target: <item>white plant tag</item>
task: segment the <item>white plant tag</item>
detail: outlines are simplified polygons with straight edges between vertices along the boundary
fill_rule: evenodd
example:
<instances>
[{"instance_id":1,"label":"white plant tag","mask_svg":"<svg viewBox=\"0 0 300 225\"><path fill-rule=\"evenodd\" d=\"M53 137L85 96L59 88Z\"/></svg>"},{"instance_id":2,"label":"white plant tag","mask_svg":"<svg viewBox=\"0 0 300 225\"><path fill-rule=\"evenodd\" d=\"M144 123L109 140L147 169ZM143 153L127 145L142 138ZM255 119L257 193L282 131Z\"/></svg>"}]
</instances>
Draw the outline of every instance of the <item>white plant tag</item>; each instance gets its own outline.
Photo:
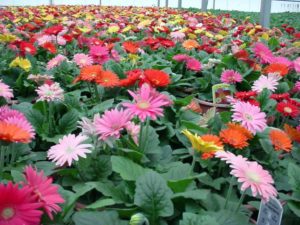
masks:
<instances>
[{"instance_id":1,"label":"white plant tag","mask_svg":"<svg viewBox=\"0 0 300 225\"><path fill-rule=\"evenodd\" d=\"M270 202L265 203L261 202L260 207L257 223L257 225L280 225L281 223L283 211L280 201L273 197L271 197L269 201Z\"/></svg>"}]
</instances>

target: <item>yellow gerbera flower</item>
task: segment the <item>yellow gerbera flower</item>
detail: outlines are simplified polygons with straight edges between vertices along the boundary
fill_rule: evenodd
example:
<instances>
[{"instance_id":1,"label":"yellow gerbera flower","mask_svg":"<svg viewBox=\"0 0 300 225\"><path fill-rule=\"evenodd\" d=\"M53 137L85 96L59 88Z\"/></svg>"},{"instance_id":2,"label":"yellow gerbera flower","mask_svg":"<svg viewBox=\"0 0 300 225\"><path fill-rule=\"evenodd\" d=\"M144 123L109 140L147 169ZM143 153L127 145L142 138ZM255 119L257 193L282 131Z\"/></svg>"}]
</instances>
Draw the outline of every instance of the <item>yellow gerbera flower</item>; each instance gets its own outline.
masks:
<instances>
[{"instance_id":1,"label":"yellow gerbera flower","mask_svg":"<svg viewBox=\"0 0 300 225\"><path fill-rule=\"evenodd\" d=\"M9 67L19 67L21 68L27 72L31 69L31 64L29 60L25 58L18 57L16 58L10 63Z\"/></svg>"}]
</instances>

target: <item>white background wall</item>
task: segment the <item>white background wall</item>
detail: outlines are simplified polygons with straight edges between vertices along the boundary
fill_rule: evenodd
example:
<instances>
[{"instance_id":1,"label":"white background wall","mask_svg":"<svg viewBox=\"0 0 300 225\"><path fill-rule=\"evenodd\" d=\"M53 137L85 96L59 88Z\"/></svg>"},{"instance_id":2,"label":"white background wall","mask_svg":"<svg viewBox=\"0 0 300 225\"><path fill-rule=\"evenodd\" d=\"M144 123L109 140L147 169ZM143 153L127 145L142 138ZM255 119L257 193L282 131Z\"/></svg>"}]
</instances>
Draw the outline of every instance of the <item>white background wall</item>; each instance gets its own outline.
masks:
<instances>
[{"instance_id":1,"label":"white background wall","mask_svg":"<svg viewBox=\"0 0 300 225\"><path fill-rule=\"evenodd\" d=\"M261 0L216 0L216 8L219 9L233 10L250 11L259 11L260 7ZM138 6L152 6L157 5L157 0L102 0L102 5L114 5L131 6L129 5ZM273 1L272 6L272 12L282 12L287 11L296 12L300 12L300 2ZM50 0L0 0L0 5L37 5L48 4ZM78 4L82 5L91 4L99 4L99 0L54 0L54 4ZM182 0L183 4L183 7L201 7L201 0ZM177 7L178 0L169 0L170 7ZM209 0L209 8L212 8L213 0ZM164 6L166 0L161 0L161 5Z\"/></svg>"}]
</instances>

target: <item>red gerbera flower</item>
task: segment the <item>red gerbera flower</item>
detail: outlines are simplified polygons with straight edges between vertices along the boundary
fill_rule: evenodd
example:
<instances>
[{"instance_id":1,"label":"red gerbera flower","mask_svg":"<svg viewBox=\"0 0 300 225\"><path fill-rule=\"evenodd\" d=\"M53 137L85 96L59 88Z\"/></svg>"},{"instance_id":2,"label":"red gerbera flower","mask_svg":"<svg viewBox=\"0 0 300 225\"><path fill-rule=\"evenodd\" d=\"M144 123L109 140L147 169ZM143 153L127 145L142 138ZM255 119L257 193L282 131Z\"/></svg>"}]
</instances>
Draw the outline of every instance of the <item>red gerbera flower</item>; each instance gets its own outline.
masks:
<instances>
[{"instance_id":1,"label":"red gerbera flower","mask_svg":"<svg viewBox=\"0 0 300 225\"><path fill-rule=\"evenodd\" d=\"M144 71L145 79L145 81L151 85L151 86L156 87L163 87L167 86L170 82L170 78L168 74L163 71L159 70L152 69L148 69Z\"/></svg>"},{"instance_id":2,"label":"red gerbera flower","mask_svg":"<svg viewBox=\"0 0 300 225\"><path fill-rule=\"evenodd\" d=\"M238 59L243 60L248 60L249 58L249 54L246 50L242 49L243 50L240 50L233 55Z\"/></svg>"},{"instance_id":3,"label":"red gerbera flower","mask_svg":"<svg viewBox=\"0 0 300 225\"><path fill-rule=\"evenodd\" d=\"M43 33L50 35L56 35L62 31L64 27L61 25L57 25L49 27L43 31L45 32Z\"/></svg>"},{"instance_id":4,"label":"red gerbera flower","mask_svg":"<svg viewBox=\"0 0 300 225\"><path fill-rule=\"evenodd\" d=\"M127 78L120 80L119 85L123 87L126 87L134 85L141 76L142 76L143 72L141 69L133 69L135 70L131 70L126 72Z\"/></svg>"},{"instance_id":5,"label":"red gerbera flower","mask_svg":"<svg viewBox=\"0 0 300 225\"><path fill-rule=\"evenodd\" d=\"M49 51L50 53L55 54L57 50L56 49L56 48L54 44L50 42L45 42L47 43L44 43L41 47Z\"/></svg>"},{"instance_id":6,"label":"red gerbera flower","mask_svg":"<svg viewBox=\"0 0 300 225\"><path fill-rule=\"evenodd\" d=\"M276 73L283 77L284 76L288 74L289 70L288 66L284 65L286 64L276 63L274 63L269 65L264 69L264 72L267 74L273 73Z\"/></svg>"},{"instance_id":7,"label":"red gerbera flower","mask_svg":"<svg viewBox=\"0 0 300 225\"><path fill-rule=\"evenodd\" d=\"M127 52L134 54L136 54L137 53L139 48L138 44L131 41L126 41L125 43L124 41L122 45L123 47L126 51Z\"/></svg>"},{"instance_id":8,"label":"red gerbera flower","mask_svg":"<svg viewBox=\"0 0 300 225\"><path fill-rule=\"evenodd\" d=\"M275 100L278 101L289 100L290 98L290 94L288 93L283 93L281 94L271 94L270 98Z\"/></svg>"},{"instance_id":9,"label":"red gerbera flower","mask_svg":"<svg viewBox=\"0 0 300 225\"><path fill-rule=\"evenodd\" d=\"M235 93L235 97L239 99L240 100L245 100L243 101L248 100L250 99L250 98L258 96L256 95L258 94L254 91L245 91L243 92L237 92Z\"/></svg>"},{"instance_id":10,"label":"red gerbera flower","mask_svg":"<svg viewBox=\"0 0 300 225\"><path fill-rule=\"evenodd\" d=\"M294 105L289 102L282 102L278 103L276 108L278 112L279 112L284 116L292 116L290 117L294 118L298 116L300 112L297 106Z\"/></svg>"},{"instance_id":11,"label":"red gerbera flower","mask_svg":"<svg viewBox=\"0 0 300 225\"><path fill-rule=\"evenodd\" d=\"M100 85L104 87L114 87L118 85L119 83L119 77L114 73L110 71L102 71L101 75L97 77L95 82Z\"/></svg>"},{"instance_id":12,"label":"red gerbera flower","mask_svg":"<svg viewBox=\"0 0 300 225\"><path fill-rule=\"evenodd\" d=\"M31 55L35 55L36 54L36 50L35 46L31 43L27 42L21 42L20 45L20 52L23 57L26 53L27 53Z\"/></svg>"}]
</instances>

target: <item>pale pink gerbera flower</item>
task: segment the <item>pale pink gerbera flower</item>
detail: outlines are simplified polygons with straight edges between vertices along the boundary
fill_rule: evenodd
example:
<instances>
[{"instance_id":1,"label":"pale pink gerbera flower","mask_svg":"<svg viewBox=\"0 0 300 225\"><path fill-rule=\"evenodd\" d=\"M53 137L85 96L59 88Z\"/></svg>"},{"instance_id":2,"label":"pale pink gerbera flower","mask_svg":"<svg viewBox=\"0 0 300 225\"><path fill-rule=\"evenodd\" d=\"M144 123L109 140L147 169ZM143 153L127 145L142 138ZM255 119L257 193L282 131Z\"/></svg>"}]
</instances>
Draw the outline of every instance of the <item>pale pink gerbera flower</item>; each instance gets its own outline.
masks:
<instances>
[{"instance_id":1,"label":"pale pink gerbera flower","mask_svg":"<svg viewBox=\"0 0 300 225\"><path fill-rule=\"evenodd\" d=\"M7 100L9 100L13 98L14 97L13 95L13 91L9 86L2 82L2 80L0 80L0 97L2 97Z\"/></svg>"},{"instance_id":2,"label":"pale pink gerbera flower","mask_svg":"<svg viewBox=\"0 0 300 225\"><path fill-rule=\"evenodd\" d=\"M81 68L87 66L89 66L93 64L93 59L88 55L81 53L77 53L79 54L75 54L73 59L76 64Z\"/></svg>"},{"instance_id":3,"label":"pale pink gerbera flower","mask_svg":"<svg viewBox=\"0 0 300 225\"><path fill-rule=\"evenodd\" d=\"M50 60L47 64L47 70L50 70L60 65L60 64L64 61L68 59L64 56L60 54L56 56Z\"/></svg>"},{"instance_id":4,"label":"pale pink gerbera flower","mask_svg":"<svg viewBox=\"0 0 300 225\"><path fill-rule=\"evenodd\" d=\"M98 63L99 64L103 64L109 60L110 59L109 55L109 51L107 47L97 46L91 46L90 48L89 55L93 58L94 62Z\"/></svg>"},{"instance_id":5,"label":"pale pink gerbera flower","mask_svg":"<svg viewBox=\"0 0 300 225\"><path fill-rule=\"evenodd\" d=\"M30 166L27 166L24 171L25 175L26 182L24 184L28 187L32 189L32 194L36 199L36 201L42 204L42 207L45 211L51 220L53 220L53 216L52 213L56 213L61 211L61 207L57 204L62 203L64 203L64 200L58 192L58 186L53 185L52 182L53 182L52 178L49 178L45 176L43 171L39 172L39 173Z\"/></svg>"},{"instance_id":6,"label":"pale pink gerbera flower","mask_svg":"<svg viewBox=\"0 0 300 225\"><path fill-rule=\"evenodd\" d=\"M45 101L49 102L54 101L59 101L64 99L64 92L62 88L60 87L59 83L55 82L56 83L49 84L45 84L39 87L36 91L37 92L39 96L37 101Z\"/></svg>"},{"instance_id":7,"label":"pale pink gerbera flower","mask_svg":"<svg viewBox=\"0 0 300 225\"><path fill-rule=\"evenodd\" d=\"M130 121L131 122L128 122L126 126L126 131L127 129L128 134L130 134L132 138L136 145L137 144L138 146L138 140L140 132L140 125L136 125L135 123Z\"/></svg>"},{"instance_id":8,"label":"pale pink gerbera flower","mask_svg":"<svg viewBox=\"0 0 300 225\"><path fill-rule=\"evenodd\" d=\"M277 89L277 88L279 77L271 74L267 76L262 75L253 83L252 90L257 92L259 93L263 91L265 89L267 89L273 92Z\"/></svg>"},{"instance_id":9,"label":"pale pink gerbera flower","mask_svg":"<svg viewBox=\"0 0 300 225\"><path fill-rule=\"evenodd\" d=\"M256 57L258 57L261 61L261 63L271 63L274 57L272 52L266 45L261 42L258 42L254 45L253 50L253 51Z\"/></svg>"},{"instance_id":10,"label":"pale pink gerbera flower","mask_svg":"<svg viewBox=\"0 0 300 225\"><path fill-rule=\"evenodd\" d=\"M37 41L39 46L40 46L46 43L54 41L53 40L53 38L49 35L43 35L39 37L38 36Z\"/></svg>"},{"instance_id":11,"label":"pale pink gerbera flower","mask_svg":"<svg viewBox=\"0 0 300 225\"><path fill-rule=\"evenodd\" d=\"M123 103L124 106L128 108L129 112L133 115L134 115L138 116L141 121L145 121L147 117L149 117L154 120L159 116L163 116L163 106L168 106L172 103L168 96L165 95L158 92L154 89L153 89L147 84L143 84L140 89L136 92L128 91L130 95L134 98L135 102L133 103Z\"/></svg>"},{"instance_id":12,"label":"pale pink gerbera flower","mask_svg":"<svg viewBox=\"0 0 300 225\"><path fill-rule=\"evenodd\" d=\"M231 84L233 84L237 83L242 82L243 78L242 78L241 74L236 71L232 70L224 70L221 75L221 81L224 83Z\"/></svg>"},{"instance_id":13,"label":"pale pink gerbera flower","mask_svg":"<svg viewBox=\"0 0 300 225\"><path fill-rule=\"evenodd\" d=\"M300 73L300 57L299 57L293 61L294 68L297 73Z\"/></svg>"},{"instance_id":14,"label":"pale pink gerbera flower","mask_svg":"<svg viewBox=\"0 0 300 225\"><path fill-rule=\"evenodd\" d=\"M261 165L256 162L249 161L245 158L241 156L237 156L230 152L223 151L223 152L220 151L215 153L215 157L220 158L228 163L232 169L230 174L238 178L238 182L242 183L241 190L244 191L249 188L251 188L252 194L255 198L258 194L262 197L263 201L267 202L270 198L277 195L277 192L273 185L274 183L273 179L269 172L263 169Z\"/></svg>"},{"instance_id":15,"label":"pale pink gerbera flower","mask_svg":"<svg viewBox=\"0 0 300 225\"><path fill-rule=\"evenodd\" d=\"M186 65L187 69L198 72L199 71L201 70L201 64L197 59L190 57L190 58L186 60Z\"/></svg>"},{"instance_id":16,"label":"pale pink gerbera flower","mask_svg":"<svg viewBox=\"0 0 300 225\"><path fill-rule=\"evenodd\" d=\"M94 121L94 125L96 130L96 132L99 136L99 139L104 140L106 140L111 137L112 138L119 138L120 136L120 132L124 129L131 118L130 113L126 110L120 109L122 110L115 109L111 109L113 110L108 110L100 117L96 117Z\"/></svg>"},{"instance_id":17,"label":"pale pink gerbera flower","mask_svg":"<svg viewBox=\"0 0 300 225\"><path fill-rule=\"evenodd\" d=\"M233 105L233 110L234 114L232 115L233 121L240 122L242 126L246 128L254 134L256 134L256 132L261 132L267 127L266 120L266 114L260 111L262 110L257 106L250 104L252 103L239 101L234 104Z\"/></svg>"},{"instance_id":18,"label":"pale pink gerbera flower","mask_svg":"<svg viewBox=\"0 0 300 225\"><path fill-rule=\"evenodd\" d=\"M175 32L171 32L170 35L172 39L176 42L180 42L184 40L185 37L185 33L178 31L173 31Z\"/></svg>"},{"instance_id":19,"label":"pale pink gerbera flower","mask_svg":"<svg viewBox=\"0 0 300 225\"><path fill-rule=\"evenodd\" d=\"M82 120L78 122L79 126L78 126L82 131L81 133L84 135L90 136L94 136L96 133L96 129L94 124L92 120L86 117L82 117L81 119ZM99 118L99 114L96 114L94 117L95 120L98 116Z\"/></svg>"},{"instance_id":20,"label":"pale pink gerbera flower","mask_svg":"<svg viewBox=\"0 0 300 225\"><path fill-rule=\"evenodd\" d=\"M61 166L62 166L66 163L70 166L71 166L73 161L78 161L80 156L81 157L86 158L86 154L91 152L92 145L90 144L86 144L82 143L85 142L88 138L88 137L81 134L80 133L77 137L73 134L68 134L70 135L66 135L61 139L59 139L59 143L53 146L49 149L47 154L49 159L56 163L56 165Z\"/></svg>"}]
</instances>

